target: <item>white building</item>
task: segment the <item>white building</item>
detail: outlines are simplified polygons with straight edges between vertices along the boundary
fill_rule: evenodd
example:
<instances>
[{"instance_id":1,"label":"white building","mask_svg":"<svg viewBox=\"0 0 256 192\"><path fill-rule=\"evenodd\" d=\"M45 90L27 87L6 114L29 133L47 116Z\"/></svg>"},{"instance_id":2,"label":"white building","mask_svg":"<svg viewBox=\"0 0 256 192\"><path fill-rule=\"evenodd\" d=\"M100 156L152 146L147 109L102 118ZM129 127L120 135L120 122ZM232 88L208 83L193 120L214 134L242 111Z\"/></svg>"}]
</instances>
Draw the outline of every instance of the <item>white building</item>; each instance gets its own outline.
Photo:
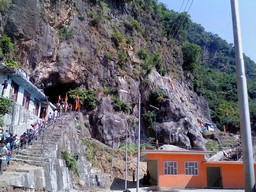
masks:
<instances>
[{"instance_id":1,"label":"white building","mask_svg":"<svg viewBox=\"0 0 256 192\"><path fill-rule=\"evenodd\" d=\"M19 136L29 128L31 124L39 121L45 117L47 113L48 107L47 97L45 95L42 90L38 89L35 85L30 82L28 74L22 69L16 69L8 67L2 63L0 63L0 83L3 85L0 85L0 96L11 100L14 102L13 106L13 110L12 114L7 114L4 116L5 126L3 129L6 129L15 134Z\"/></svg>"}]
</instances>

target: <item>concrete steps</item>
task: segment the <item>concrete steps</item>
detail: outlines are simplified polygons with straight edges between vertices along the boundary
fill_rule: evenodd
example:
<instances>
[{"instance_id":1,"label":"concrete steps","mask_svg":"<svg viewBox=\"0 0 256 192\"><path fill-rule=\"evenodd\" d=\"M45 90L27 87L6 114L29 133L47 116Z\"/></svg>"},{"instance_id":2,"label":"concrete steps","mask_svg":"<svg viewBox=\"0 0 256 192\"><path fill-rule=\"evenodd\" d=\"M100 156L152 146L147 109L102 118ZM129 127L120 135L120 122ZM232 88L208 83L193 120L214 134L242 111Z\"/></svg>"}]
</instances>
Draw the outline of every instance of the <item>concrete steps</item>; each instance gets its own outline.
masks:
<instances>
[{"instance_id":1,"label":"concrete steps","mask_svg":"<svg viewBox=\"0 0 256 192\"><path fill-rule=\"evenodd\" d=\"M43 130L36 140L32 140L32 145L26 145L24 149L16 149L12 155L12 160L10 161L13 161L21 163L26 163L32 165L42 166L42 162L49 162L49 158L51 157L51 149L55 149L59 142L59 141L62 136L62 131L65 130L60 127L62 127L61 122L63 123L65 121L61 120L63 121L57 121L49 126L44 128Z\"/></svg>"},{"instance_id":2,"label":"concrete steps","mask_svg":"<svg viewBox=\"0 0 256 192\"><path fill-rule=\"evenodd\" d=\"M43 162L45 161L39 160L33 160L27 159L21 158L23 159L19 158L13 158L12 161L14 161L18 163L22 163L36 166L43 166L42 163Z\"/></svg>"}]
</instances>

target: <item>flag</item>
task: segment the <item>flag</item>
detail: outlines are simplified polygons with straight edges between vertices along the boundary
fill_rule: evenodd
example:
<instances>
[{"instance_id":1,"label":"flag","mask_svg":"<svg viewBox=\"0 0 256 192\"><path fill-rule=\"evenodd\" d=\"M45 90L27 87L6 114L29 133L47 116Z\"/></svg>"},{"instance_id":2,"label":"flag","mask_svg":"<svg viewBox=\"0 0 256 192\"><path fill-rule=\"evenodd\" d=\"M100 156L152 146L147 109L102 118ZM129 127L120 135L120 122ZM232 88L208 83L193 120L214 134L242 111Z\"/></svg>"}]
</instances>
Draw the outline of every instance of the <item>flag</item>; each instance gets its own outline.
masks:
<instances>
[{"instance_id":1,"label":"flag","mask_svg":"<svg viewBox=\"0 0 256 192\"><path fill-rule=\"evenodd\" d=\"M78 111L79 111L81 106L80 105L80 99L79 95L76 95L75 106L75 110Z\"/></svg>"},{"instance_id":2,"label":"flag","mask_svg":"<svg viewBox=\"0 0 256 192\"><path fill-rule=\"evenodd\" d=\"M60 103L61 99L61 95L59 95L58 98L58 103Z\"/></svg>"}]
</instances>

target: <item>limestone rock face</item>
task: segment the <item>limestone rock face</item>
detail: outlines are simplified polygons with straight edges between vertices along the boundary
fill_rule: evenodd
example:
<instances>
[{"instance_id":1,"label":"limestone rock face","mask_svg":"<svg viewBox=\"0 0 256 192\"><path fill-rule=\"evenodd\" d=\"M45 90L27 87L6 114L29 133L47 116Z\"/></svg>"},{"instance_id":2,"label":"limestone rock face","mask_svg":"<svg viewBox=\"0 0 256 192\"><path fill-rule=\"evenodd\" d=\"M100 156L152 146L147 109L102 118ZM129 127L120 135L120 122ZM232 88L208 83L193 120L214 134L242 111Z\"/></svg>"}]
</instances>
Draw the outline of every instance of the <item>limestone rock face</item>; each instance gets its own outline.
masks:
<instances>
[{"instance_id":1,"label":"limestone rock face","mask_svg":"<svg viewBox=\"0 0 256 192\"><path fill-rule=\"evenodd\" d=\"M159 119L157 124L155 130L159 136L158 137L159 143L166 144L174 144L188 148L200 149L204 149L204 140L200 131L201 129L199 125L198 120L199 119L205 122L209 121L210 117L210 113L207 106L207 102L192 91L190 90L189 85L186 81L182 80L179 82L173 79L169 78L163 78L154 70L149 76L150 81L151 80L153 89L159 88L164 91L168 97L165 103L159 106L160 114L158 118Z\"/></svg>"},{"instance_id":2,"label":"limestone rock face","mask_svg":"<svg viewBox=\"0 0 256 192\"><path fill-rule=\"evenodd\" d=\"M90 118L91 136L108 145L118 147L125 142L126 135L129 142L136 142L139 118L139 107L141 107L141 137L145 142L149 142L149 137L159 140L159 144L175 144L188 148L204 148L204 140L200 132L198 120L205 122L211 121L208 106L206 100L192 91L191 78L185 77L182 67L183 60L181 48L177 46L170 46L170 42L165 38L161 37L162 31L157 27L157 21L144 15L138 13L124 1L109 1L105 3L98 4L91 0L69 0L63 1L41 0L29 0L23 1L13 0L11 7L2 14L1 31L11 37L15 45L15 57L30 74L33 81L38 87L45 90L58 88L59 92L63 91L63 96L69 89L80 88L94 90L98 99L97 108L92 111L84 111ZM165 94L164 102L159 102L157 115L154 129L150 128L145 122L143 115L149 110L148 95L155 89L161 89ZM143 49L147 49L151 53L158 54L163 64L164 69L171 71L168 76L161 75L154 69L147 71L140 65L142 61L138 56L138 52ZM113 95L117 97L122 101L128 103L131 107L129 113L113 110ZM139 24L137 28L129 24L130 19L135 17ZM47 92L51 102L57 102L52 98L57 98L56 93ZM139 98L141 98L141 106L139 106ZM143 31L147 35L140 35ZM124 89L127 93L120 91Z\"/></svg>"}]
</instances>

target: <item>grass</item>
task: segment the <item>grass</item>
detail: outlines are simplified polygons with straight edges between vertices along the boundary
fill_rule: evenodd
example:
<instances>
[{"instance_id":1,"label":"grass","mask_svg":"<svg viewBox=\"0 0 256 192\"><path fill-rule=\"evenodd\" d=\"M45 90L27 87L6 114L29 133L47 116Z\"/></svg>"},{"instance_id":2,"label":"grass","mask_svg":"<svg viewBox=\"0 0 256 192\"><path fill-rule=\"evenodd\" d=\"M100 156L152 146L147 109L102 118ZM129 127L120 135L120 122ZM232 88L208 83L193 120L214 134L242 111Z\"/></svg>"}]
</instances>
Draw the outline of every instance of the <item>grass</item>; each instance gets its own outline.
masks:
<instances>
[{"instance_id":1,"label":"grass","mask_svg":"<svg viewBox=\"0 0 256 192\"><path fill-rule=\"evenodd\" d=\"M79 154L75 154L73 157L71 154L69 154L67 150L63 150L65 151L61 151L62 158L63 158L66 164L66 165L70 171L71 171L75 174L78 175L78 168L77 161L79 157Z\"/></svg>"},{"instance_id":2,"label":"grass","mask_svg":"<svg viewBox=\"0 0 256 192\"><path fill-rule=\"evenodd\" d=\"M211 155L213 155L217 153L219 151L225 150L225 149L229 148L233 148L237 145L237 141L230 139L228 139L222 140L220 144L215 140L211 139L209 139L206 144L206 146L205 144L207 150L210 151L211 151Z\"/></svg>"},{"instance_id":3,"label":"grass","mask_svg":"<svg viewBox=\"0 0 256 192\"><path fill-rule=\"evenodd\" d=\"M76 129L81 130L82 129L82 125L80 124L79 123L76 127Z\"/></svg>"},{"instance_id":4,"label":"grass","mask_svg":"<svg viewBox=\"0 0 256 192\"><path fill-rule=\"evenodd\" d=\"M219 150L219 145L217 141L215 140L209 139L205 146L207 147L205 148L209 151L211 151L211 155L212 155L216 154Z\"/></svg>"},{"instance_id":5,"label":"grass","mask_svg":"<svg viewBox=\"0 0 256 192\"><path fill-rule=\"evenodd\" d=\"M133 154L137 153L138 145L136 144L129 144L128 143L127 148L128 153L133 153ZM145 144L141 144L140 148L141 150L148 149L156 149L154 148L156 147ZM119 148L119 150L124 151L126 150L126 146L125 144L123 145Z\"/></svg>"},{"instance_id":6,"label":"grass","mask_svg":"<svg viewBox=\"0 0 256 192\"><path fill-rule=\"evenodd\" d=\"M112 150L103 146L98 144L92 140L88 139L85 139L83 142L83 143L86 147L86 157L87 161L91 162L93 166L98 168L102 167L102 164L109 164L112 160Z\"/></svg>"},{"instance_id":7,"label":"grass","mask_svg":"<svg viewBox=\"0 0 256 192\"><path fill-rule=\"evenodd\" d=\"M15 172L21 172L28 173L30 171L26 170L18 169L14 169Z\"/></svg>"}]
</instances>

